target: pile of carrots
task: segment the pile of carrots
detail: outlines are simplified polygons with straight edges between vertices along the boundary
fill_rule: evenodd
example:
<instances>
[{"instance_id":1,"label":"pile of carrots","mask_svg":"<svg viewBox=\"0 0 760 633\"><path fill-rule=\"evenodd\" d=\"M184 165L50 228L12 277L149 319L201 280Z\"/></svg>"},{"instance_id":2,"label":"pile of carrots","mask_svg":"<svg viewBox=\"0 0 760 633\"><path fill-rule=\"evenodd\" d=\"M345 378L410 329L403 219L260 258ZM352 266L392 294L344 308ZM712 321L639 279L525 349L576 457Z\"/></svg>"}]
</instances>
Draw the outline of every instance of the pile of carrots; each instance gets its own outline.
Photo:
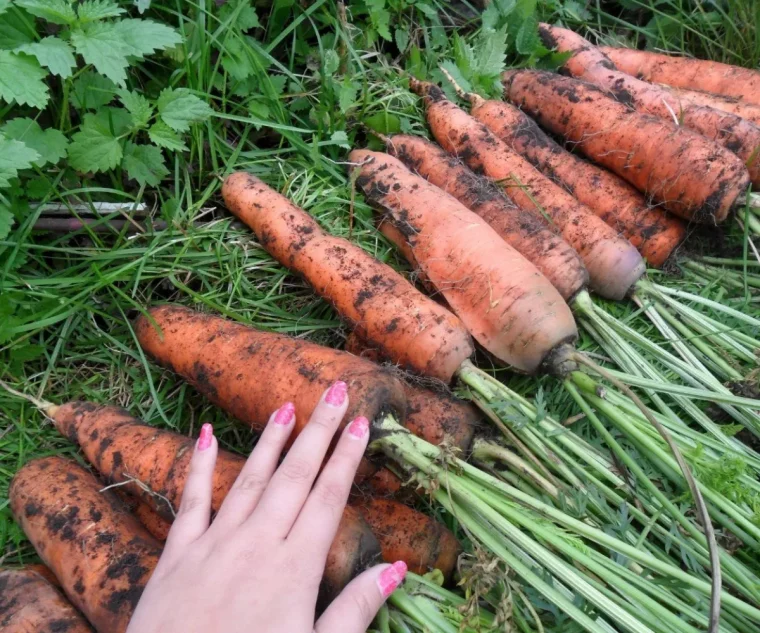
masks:
<instances>
[{"instance_id":1,"label":"pile of carrots","mask_svg":"<svg viewBox=\"0 0 760 633\"><path fill-rule=\"evenodd\" d=\"M328 234L308 213L249 173L233 173L221 190L228 209L253 230L261 246L331 303L352 331L346 351L260 330L172 304L148 309L133 325L140 346L156 363L176 373L235 418L259 432L280 403L295 402L298 434L324 390L337 379L349 383L350 405L346 421L362 414L373 422L373 443L357 475L355 490L331 550L321 592L322 603L334 597L356 573L380 559L403 560L418 574L436 569L449 579L463 549L448 527L412 507L423 489L466 528L468 538L509 566L525 582L588 631L608 630L608 619L623 630L657 630L691 618L679 631L703 624L716 631L722 600L727 606L726 631L760 630L755 568L742 557L735 560L715 536L710 515L749 544L758 542L748 519L690 474L697 457L682 458L681 448L694 448L694 434L652 412L620 381L575 349L576 317L594 319L588 291L611 300L647 294L646 265L663 266L686 236L687 222L718 223L754 203L748 188L760 181L760 73L645 52L598 48L566 28L539 26L545 44L569 55L561 74L524 69L504 73L504 102L459 92L471 105L469 114L447 98L438 86L412 79L409 87L423 97L434 142L411 135L381 136L387 152L354 149L349 157L367 201L377 210L377 227L416 269L423 293L410 280L348 241ZM96 474L69 460L52 456L27 463L15 476L9 494L12 511L46 566L0 571L0 615L7 630L123 632L155 566L184 488L193 439L153 427L117 407L86 402L38 403L62 435L77 444ZM558 466L557 453L509 428L504 402L518 402L511 390L473 364L477 345L503 364L524 374L549 373L558 378L637 481L651 493L652 504L636 505L613 489L580 520L566 514L561 491L584 479L576 472ZM670 503L604 429L603 415L641 444L641 420L654 425L673 454L658 452L659 474L690 493L701 527ZM623 564L605 562L604 547L689 588L689 598L710 595L710 613L700 613L675 589L650 613L636 613L657 585L643 574L630 584L631 604L620 598ZM596 527L607 503L629 504L638 521L650 520L637 549ZM693 538L692 565L704 575L693 580L650 542L666 541L676 528ZM221 450L216 467L212 508L217 511L241 471L244 457ZM566 563L565 530L598 546L577 569ZM754 404L722 400L742 424L759 426ZM569 599L563 589L573 587L601 613L599 621ZM586 451L584 441L567 428L561 444L569 453ZM682 371L707 389L716 387L693 366ZM550 567L556 586L534 572L536 562ZM597 372L622 391L609 395L592 373ZM760 224L750 210L742 218L753 232ZM467 391L472 403L452 396L452 385ZM422 376L436 389L424 389L411 375ZM721 591L722 568L732 592ZM556 135L591 163L546 134ZM496 440L488 418L504 436ZM392 371L386 361L410 373Z\"/></svg>"}]
</instances>

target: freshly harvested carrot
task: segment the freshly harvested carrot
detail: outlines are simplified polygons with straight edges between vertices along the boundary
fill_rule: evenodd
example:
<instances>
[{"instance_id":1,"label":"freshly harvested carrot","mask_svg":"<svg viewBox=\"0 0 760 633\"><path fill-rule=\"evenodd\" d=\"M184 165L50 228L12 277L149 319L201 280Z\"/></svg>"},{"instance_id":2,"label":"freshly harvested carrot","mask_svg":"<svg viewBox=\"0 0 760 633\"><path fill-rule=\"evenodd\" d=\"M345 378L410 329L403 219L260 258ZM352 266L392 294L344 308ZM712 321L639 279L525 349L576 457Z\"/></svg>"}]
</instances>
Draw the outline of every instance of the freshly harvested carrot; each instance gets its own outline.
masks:
<instances>
[{"instance_id":1,"label":"freshly harvested carrot","mask_svg":"<svg viewBox=\"0 0 760 633\"><path fill-rule=\"evenodd\" d=\"M387 562L402 560L406 561L411 571L418 574L423 574L433 569L438 569L447 577L452 573L462 549L451 531L434 519L394 500L374 498L355 506L371 527L381 544L384 558Z\"/></svg>"},{"instance_id":2,"label":"freshly harvested carrot","mask_svg":"<svg viewBox=\"0 0 760 633\"><path fill-rule=\"evenodd\" d=\"M0 632L5 633L92 633L92 629L81 614L59 592L50 582L35 570L28 568L20 569L0 569Z\"/></svg>"},{"instance_id":3,"label":"freshly harvested carrot","mask_svg":"<svg viewBox=\"0 0 760 633\"><path fill-rule=\"evenodd\" d=\"M131 509L151 534L163 541L179 505L187 478L194 445L193 439L176 433L151 427L121 408L84 402L74 402L47 409L58 431L80 446L86 458L102 475L108 483L126 483L118 488L137 500ZM380 549L369 528L353 511L343 514L338 533L332 544L323 578L322 600L330 600L352 579L356 572L364 569L363 564L378 557ZM246 462L244 457L219 449L213 477L212 511L218 511Z\"/></svg>"},{"instance_id":4,"label":"freshly harvested carrot","mask_svg":"<svg viewBox=\"0 0 760 633\"><path fill-rule=\"evenodd\" d=\"M45 565L40 563L26 565L24 569L40 576L57 589L61 589L60 583L51 570Z\"/></svg>"},{"instance_id":5,"label":"freshly harvested carrot","mask_svg":"<svg viewBox=\"0 0 760 633\"><path fill-rule=\"evenodd\" d=\"M622 71L645 81L718 94L739 99L744 102L760 106L760 72L753 70L712 61L700 60L679 56L624 48L600 47L601 51Z\"/></svg>"},{"instance_id":6,"label":"freshly harvested carrot","mask_svg":"<svg viewBox=\"0 0 760 633\"><path fill-rule=\"evenodd\" d=\"M413 499L413 495L406 493L412 491L405 487L400 478L387 468L381 468L369 478L363 482L359 489L352 492L361 498L377 497L384 498L395 498L400 501L404 502Z\"/></svg>"},{"instance_id":7,"label":"freshly harvested carrot","mask_svg":"<svg viewBox=\"0 0 760 633\"><path fill-rule=\"evenodd\" d=\"M402 383L388 371L370 362L347 353L283 335L262 331L215 316L198 312L176 305L166 305L149 309L150 319L144 316L138 317L135 327L138 340L143 349L160 364L181 375L212 401L255 430L262 430L272 412L287 401L294 402L296 409L295 436L307 423L323 392L336 380L348 382L350 402L344 423L362 414L371 421L388 412L395 412L400 420L404 420L406 405Z\"/></svg>"},{"instance_id":8,"label":"freshly harvested carrot","mask_svg":"<svg viewBox=\"0 0 760 633\"><path fill-rule=\"evenodd\" d=\"M745 194L750 182L748 173L741 160L732 153L693 131L659 118L635 111L592 84L544 71L528 70L509 70L502 75L506 97L530 115L545 129L562 136L595 162L614 172L672 212L688 220L705 223L722 222Z\"/></svg>"},{"instance_id":9,"label":"freshly harvested carrot","mask_svg":"<svg viewBox=\"0 0 760 633\"><path fill-rule=\"evenodd\" d=\"M577 331L570 309L550 282L529 262L510 246L483 220L440 189L410 171L397 159L387 154L365 150L353 150L348 158L361 169L357 180L369 202L381 210L406 236L419 265L479 342L502 361L522 371L535 372L553 351L576 337Z\"/></svg>"},{"instance_id":10,"label":"freshly harvested carrot","mask_svg":"<svg viewBox=\"0 0 760 633\"><path fill-rule=\"evenodd\" d=\"M618 176L567 151L541 130L533 120L520 110L503 101L488 100L471 93L469 98L472 105L471 115L553 181L567 189L572 195L632 243L651 266L661 267L686 235L686 225L682 220L659 208L649 206L641 193Z\"/></svg>"},{"instance_id":11,"label":"freshly harvested carrot","mask_svg":"<svg viewBox=\"0 0 760 633\"><path fill-rule=\"evenodd\" d=\"M594 83L607 90L618 100L641 111L687 127L714 141L733 152L745 162L753 184L760 185L760 127L733 114L692 103L686 97L676 98L667 90L640 80L617 69L608 57L581 36L567 29L540 24L539 32L546 45L556 47L558 51L572 54L563 67L575 77Z\"/></svg>"},{"instance_id":12,"label":"freshly harvested carrot","mask_svg":"<svg viewBox=\"0 0 760 633\"><path fill-rule=\"evenodd\" d=\"M99 633L123 633L161 554L161 546L139 523L111 491L102 490L103 486L92 474L73 462L56 456L38 459L28 463L18 471L11 483L9 497L12 512L45 564L54 572L67 596Z\"/></svg>"},{"instance_id":13,"label":"freshly harvested carrot","mask_svg":"<svg viewBox=\"0 0 760 633\"><path fill-rule=\"evenodd\" d=\"M665 88L677 99L684 99L700 105L713 108L734 114L756 125L760 125L760 105L745 102L736 97L731 97L703 92L702 91L660 86Z\"/></svg>"},{"instance_id":14,"label":"freshly harvested carrot","mask_svg":"<svg viewBox=\"0 0 760 633\"><path fill-rule=\"evenodd\" d=\"M482 218L510 245L536 266L549 280L567 302L588 283L588 274L579 255L534 208L520 208L513 203L499 186L471 171L457 158L453 157L436 145L422 138L408 135L395 135L384 139L387 151L401 160L405 165L454 197ZM402 248L407 240L387 234L388 238ZM386 226L391 223L385 222L380 227Z\"/></svg>"},{"instance_id":15,"label":"freshly harvested carrot","mask_svg":"<svg viewBox=\"0 0 760 633\"><path fill-rule=\"evenodd\" d=\"M398 248L401 254L409 263L412 267L415 278L411 280L418 282L422 288L431 295L435 295L436 291L434 286L421 270L417 264L412 249L408 245L399 231L391 222L385 221L380 221L377 225L378 230L392 243ZM437 301L445 306L445 302L438 294ZM404 246L399 246L400 241Z\"/></svg>"},{"instance_id":16,"label":"freshly harvested carrot","mask_svg":"<svg viewBox=\"0 0 760 633\"><path fill-rule=\"evenodd\" d=\"M432 84L411 80L411 86L414 91L425 96L427 118L434 136L445 150L460 157L475 171L502 183L510 197L521 208L544 213L558 227L564 238L580 255L588 272L590 287L603 297L621 300L645 271L644 262L635 247L619 235L565 190L547 178L527 161L497 138L481 123L446 98L438 87Z\"/></svg>"},{"instance_id":17,"label":"freshly harvested carrot","mask_svg":"<svg viewBox=\"0 0 760 633\"><path fill-rule=\"evenodd\" d=\"M172 523L161 515L149 504L136 498L120 488L115 488L116 493L128 509L146 529L150 534L160 542L165 542L168 536Z\"/></svg>"},{"instance_id":18,"label":"freshly harvested carrot","mask_svg":"<svg viewBox=\"0 0 760 633\"><path fill-rule=\"evenodd\" d=\"M364 339L371 341L401 365L416 372L435 376L449 383L456 369L473 353L471 339L460 321L446 309L423 295L398 273L349 241L325 233L311 216L252 175L244 172L237 172L226 178L222 192L228 208L254 231L263 247L284 265L302 275L319 295L329 299L338 311Z\"/></svg>"}]
</instances>

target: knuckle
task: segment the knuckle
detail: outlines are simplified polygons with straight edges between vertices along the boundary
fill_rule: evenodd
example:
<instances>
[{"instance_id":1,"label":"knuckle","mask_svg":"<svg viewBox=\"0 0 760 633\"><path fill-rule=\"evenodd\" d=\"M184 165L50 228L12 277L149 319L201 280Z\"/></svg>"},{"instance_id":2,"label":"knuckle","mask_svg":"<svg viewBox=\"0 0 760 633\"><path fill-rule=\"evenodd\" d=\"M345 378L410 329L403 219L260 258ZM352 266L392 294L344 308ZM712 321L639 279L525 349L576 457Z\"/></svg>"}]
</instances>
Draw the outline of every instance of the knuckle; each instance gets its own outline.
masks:
<instances>
[{"instance_id":1,"label":"knuckle","mask_svg":"<svg viewBox=\"0 0 760 633\"><path fill-rule=\"evenodd\" d=\"M313 475L312 467L306 462L302 460L286 460L280 468L280 475L287 481L293 483L303 483L310 480Z\"/></svg>"},{"instance_id":2,"label":"knuckle","mask_svg":"<svg viewBox=\"0 0 760 633\"><path fill-rule=\"evenodd\" d=\"M202 509L204 504L204 499L201 497L196 495L184 496L179 509L179 515L191 514L198 510Z\"/></svg>"},{"instance_id":3,"label":"knuckle","mask_svg":"<svg viewBox=\"0 0 760 633\"><path fill-rule=\"evenodd\" d=\"M263 489L267 484L266 479L257 473L249 473L239 478L236 483L235 487L238 492L257 492Z\"/></svg>"}]
</instances>

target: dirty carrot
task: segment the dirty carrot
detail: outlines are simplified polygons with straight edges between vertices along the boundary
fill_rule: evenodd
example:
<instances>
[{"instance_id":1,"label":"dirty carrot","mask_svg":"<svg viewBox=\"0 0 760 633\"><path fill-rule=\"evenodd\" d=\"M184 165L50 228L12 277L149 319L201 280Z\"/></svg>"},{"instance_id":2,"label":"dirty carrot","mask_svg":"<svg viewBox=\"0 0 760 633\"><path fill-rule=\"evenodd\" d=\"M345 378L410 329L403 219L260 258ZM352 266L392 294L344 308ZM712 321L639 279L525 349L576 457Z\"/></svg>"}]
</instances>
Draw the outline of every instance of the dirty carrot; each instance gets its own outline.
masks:
<instances>
[{"instance_id":1,"label":"dirty carrot","mask_svg":"<svg viewBox=\"0 0 760 633\"><path fill-rule=\"evenodd\" d=\"M672 94L675 99L681 99L704 106L731 113L740 117L756 125L760 125L760 105L745 102L736 97L731 97L682 88L678 88L659 86L666 88Z\"/></svg>"}]
</instances>

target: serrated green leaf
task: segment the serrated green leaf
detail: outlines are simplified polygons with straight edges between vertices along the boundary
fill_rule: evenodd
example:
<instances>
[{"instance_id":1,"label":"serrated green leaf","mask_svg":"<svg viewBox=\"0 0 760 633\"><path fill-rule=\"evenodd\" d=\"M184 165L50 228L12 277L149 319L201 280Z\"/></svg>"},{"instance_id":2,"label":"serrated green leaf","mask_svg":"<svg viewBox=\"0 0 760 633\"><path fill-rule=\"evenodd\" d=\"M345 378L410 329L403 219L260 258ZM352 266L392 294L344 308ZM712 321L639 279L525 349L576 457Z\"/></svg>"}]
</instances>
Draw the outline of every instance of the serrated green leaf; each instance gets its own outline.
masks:
<instances>
[{"instance_id":1,"label":"serrated green leaf","mask_svg":"<svg viewBox=\"0 0 760 633\"><path fill-rule=\"evenodd\" d=\"M338 70L340 63L339 57L336 51L331 48L324 53L322 64L322 68L325 75L330 76L334 74Z\"/></svg>"},{"instance_id":2,"label":"serrated green leaf","mask_svg":"<svg viewBox=\"0 0 760 633\"><path fill-rule=\"evenodd\" d=\"M0 0L0 15L1 15L7 12L11 5L9 0Z\"/></svg>"},{"instance_id":3,"label":"serrated green leaf","mask_svg":"<svg viewBox=\"0 0 760 633\"><path fill-rule=\"evenodd\" d=\"M394 36L396 45L400 53L404 53L409 43L409 33L407 29L397 28L395 31Z\"/></svg>"},{"instance_id":4,"label":"serrated green leaf","mask_svg":"<svg viewBox=\"0 0 760 633\"><path fill-rule=\"evenodd\" d=\"M71 97L72 103L74 107L81 110L88 109L95 110L109 103L113 98L116 93L117 87L111 80L91 70L88 70L79 75L73 83Z\"/></svg>"},{"instance_id":5,"label":"serrated green leaf","mask_svg":"<svg viewBox=\"0 0 760 633\"><path fill-rule=\"evenodd\" d=\"M30 168L35 161L39 160L40 156L38 152L28 146L23 142L0 135L0 188L5 188L11 185L10 180L16 177L19 170Z\"/></svg>"},{"instance_id":6,"label":"serrated green leaf","mask_svg":"<svg viewBox=\"0 0 760 633\"><path fill-rule=\"evenodd\" d=\"M0 49L12 50L22 45L36 41L36 31L34 27L34 21L30 19L28 15L21 10L16 10L5 13L0 21Z\"/></svg>"},{"instance_id":7,"label":"serrated green leaf","mask_svg":"<svg viewBox=\"0 0 760 633\"><path fill-rule=\"evenodd\" d=\"M366 0L366 5L369 12L371 23L380 36L387 41L392 41L392 37L389 29L390 23L390 13L386 7L386 0Z\"/></svg>"},{"instance_id":8,"label":"serrated green leaf","mask_svg":"<svg viewBox=\"0 0 760 633\"><path fill-rule=\"evenodd\" d=\"M76 62L73 50L68 43L58 37L50 36L37 42L26 44L17 48L15 52L22 52L35 57L41 66L47 67L52 74L59 76L63 78L69 78L72 74L72 69L76 67Z\"/></svg>"},{"instance_id":9,"label":"serrated green leaf","mask_svg":"<svg viewBox=\"0 0 760 633\"><path fill-rule=\"evenodd\" d=\"M454 80L464 91L469 93L473 91L473 87L454 62L450 60L445 60L441 65L451 76ZM445 85L444 83L444 88L451 83L447 80Z\"/></svg>"},{"instance_id":10,"label":"serrated green leaf","mask_svg":"<svg viewBox=\"0 0 760 633\"><path fill-rule=\"evenodd\" d=\"M36 59L22 53L0 50L0 99L8 103L16 102L21 105L28 105L41 109L47 104L49 97L48 87L42 80L48 75L40 66Z\"/></svg>"},{"instance_id":11,"label":"serrated green leaf","mask_svg":"<svg viewBox=\"0 0 760 633\"><path fill-rule=\"evenodd\" d=\"M126 109L118 107L101 107L95 114L95 119L96 124L116 137L122 137L132 131L132 118L130 114Z\"/></svg>"},{"instance_id":12,"label":"serrated green leaf","mask_svg":"<svg viewBox=\"0 0 760 633\"><path fill-rule=\"evenodd\" d=\"M119 89L117 93L121 102L131 115L132 119L132 126L135 128L141 128L146 127L153 114L153 108L148 99L138 93L129 91L125 89Z\"/></svg>"},{"instance_id":13,"label":"serrated green leaf","mask_svg":"<svg viewBox=\"0 0 760 633\"><path fill-rule=\"evenodd\" d=\"M345 77L340 87L338 98L341 112L346 113L356 102L359 85L356 83L351 81L349 77Z\"/></svg>"},{"instance_id":14,"label":"serrated green leaf","mask_svg":"<svg viewBox=\"0 0 760 633\"><path fill-rule=\"evenodd\" d=\"M249 0L228 0L222 7L219 14L219 19L223 21L228 20L234 13L235 15L229 25L236 27L242 31L246 31L261 25L254 8Z\"/></svg>"},{"instance_id":15,"label":"serrated green leaf","mask_svg":"<svg viewBox=\"0 0 760 633\"><path fill-rule=\"evenodd\" d=\"M152 145L138 145L128 141L125 148L123 163L123 167L127 170L129 177L135 180L141 185L157 186L169 173L169 170L165 166L163 154L159 148Z\"/></svg>"},{"instance_id":16,"label":"serrated green leaf","mask_svg":"<svg viewBox=\"0 0 760 633\"><path fill-rule=\"evenodd\" d=\"M134 0L134 3L139 13L142 14L149 9L151 4L151 0Z\"/></svg>"},{"instance_id":17,"label":"serrated green leaf","mask_svg":"<svg viewBox=\"0 0 760 633\"><path fill-rule=\"evenodd\" d=\"M82 172L99 172L113 169L120 164L123 154L121 144L111 130L103 125L103 121L96 115L88 113L84 118L84 122L79 132L73 135L68 151L69 161L73 168Z\"/></svg>"},{"instance_id":18,"label":"serrated green leaf","mask_svg":"<svg viewBox=\"0 0 760 633\"><path fill-rule=\"evenodd\" d=\"M112 0L85 0L78 5L77 10L80 23L84 23L91 22L113 17L117 17L126 11L121 8Z\"/></svg>"},{"instance_id":19,"label":"serrated green leaf","mask_svg":"<svg viewBox=\"0 0 760 633\"><path fill-rule=\"evenodd\" d=\"M15 219L12 213L8 207L0 203L0 240L7 238L15 221Z\"/></svg>"},{"instance_id":20,"label":"serrated green leaf","mask_svg":"<svg viewBox=\"0 0 760 633\"><path fill-rule=\"evenodd\" d=\"M536 18L531 15L524 20L517 34L515 42L515 46L518 52L522 55L529 55L533 54L541 43L540 37L538 33L538 22Z\"/></svg>"},{"instance_id":21,"label":"serrated green leaf","mask_svg":"<svg viewBox=\"0 0 760 633\"><path fill-rule=\"evenodd\" d=\"M53 128L43 130L37 122L30 118L17 117L8 121L0 128L0 132L8 138L23 142L28 147L34 150L39 154L39 158L34 161L34 165L41 167L48 163L56 163L66 155L66 149L68 142L64 134Z\"/></svg>"},{"instance_id":22,"label":"serrated green leaf","mask_svg":"<svg viewBox=\"0 0 760 633\"><path fill-rule=\"evenodd\" d=\"M333 132L330 139L332 144L338 145L345 148L350 149L350 145L348 137L345 131L340 130Z\"/></svg>"},{"instance_id":23,"label":"serrated green leaf","mask_svg":"<svg viewBox=\"0 0 760 633\"><path fill-rule=\"evenodd\" d=\"M149 139L155 144L161 147L174 151L186 151L188 148L178 134L162 121L158 121L152 125L148 131Z\"/></svg>"},{"instance_id":24,"label":"serrated green leaf","mask_svg":"<svg viewBox=\"0 0 760 633\"><path fill-rule=\"evenodd\" d=\"M269 82L272 86L275 95L282 95L284 92L285 86L287 82L287 77L283 75L268 75Z\"/></svg>"},{"instance_id":25,"label":"serrated green leaf","mask_svg":"<svg viewBox=\"0 0 760 633\"><path fill-rule=\"evenodd\" d=\"M506 42L507 38L506 30L503 29L498 31L484 31L481 35L476 50L477 63L474 69L477 74L481 76L492 76L500 74L504 69L505 65L507 46Z\"/></svg>"},{"instance_id":26,"label":"serrated green leaf","mask_svg":"<svg viewBox=\"0 0 760 633\"><path fill-rule=\"evenodd\" d=\"M254 7L249 5L240 10L236 24L243 32L260 26L260 23Z\"/></svg>"},{"instance_id":27,"label":"serrated green leaf","mask_svg":"<svg viewBox=\"0 0 760 633\"><path fill-rule=\"evenodd\" d=\"M202 122L209 118L214 111L206 103L186 89L165 89L161 93L157 102L157 107L161 118L168 126L176 131L184 132L189 130L191 124Z\"/></svg>"},{"instance_id":28,"label":"serrated green leaf","mask_svg":"<svg viewBox=\"0 0 760 633\"><path fill-rule=\"evenodd\" d=\"M157 51L171 47L183 42L180 34L174 29L164 24L155 21L135 18L122 20L112 23L116 31L127 49L127 55L140 59Z\"/></svg>"},{"instance_id":29,"label":"serrated green leaf","mask_svg":"<svg viewBox=\"0 0 760 633\"><path fill-rule=\"evenodd\" d=\"M124 85L126 80L126 69L129 64L127 57L130 53L130 49L123 41L116 22L97 22L72 30L71 41L78 53L100 73L106 76L118 85Z\"/></svg>"},{"instance_id":30,"label":"serrated green leaf","mask_svg":"<svg viewBox=\"0 0 760 633\"><path fill-rule=\"evenodd\" d=\"M70 25L74 23L77 17L70 2L63 0L16 0L15 5L24 8L30 14L43 19L51 23L62 25Z\"/></svg>"}]
</instances>

